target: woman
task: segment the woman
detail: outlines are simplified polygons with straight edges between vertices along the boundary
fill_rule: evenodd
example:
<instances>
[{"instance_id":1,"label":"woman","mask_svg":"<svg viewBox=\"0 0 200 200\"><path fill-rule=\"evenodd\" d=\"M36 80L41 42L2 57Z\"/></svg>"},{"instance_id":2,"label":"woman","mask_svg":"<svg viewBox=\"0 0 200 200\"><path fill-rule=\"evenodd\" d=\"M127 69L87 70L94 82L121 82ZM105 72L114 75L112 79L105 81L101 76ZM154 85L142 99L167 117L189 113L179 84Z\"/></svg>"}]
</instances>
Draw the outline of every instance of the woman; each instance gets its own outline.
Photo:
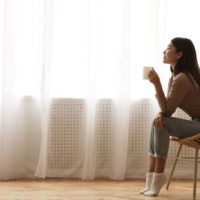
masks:
<instances>
[{"instance_id":1,"label":"woman","mask_svg":"<svg viewBox=\"0 0 200 200\"><path fill-rule=\"evenodd\" d=\"M164 173L164 170L168 152L169 144L169 136L174 136L179 138L183 138L194 135L200 132L200 75L199 66L197 60L196 51L192 41L186 38L173 38L167 48L163 53L164 54L163 63L170 64L170 68L172 75L169 81L167 96L165 97L158 74L152 69L148 74L149 81L154 85L156 93L156 97L160 108L160 112L156 116L153 122L151 132L149 153L150 159L149 168L146 177L146 186L140 193L146 196L157 196L166 181L166 177ZM176 108L180 108L190 116L192 120L187 120L171 117L171 115L175 112Z\"/></svg>"}]
</instances>

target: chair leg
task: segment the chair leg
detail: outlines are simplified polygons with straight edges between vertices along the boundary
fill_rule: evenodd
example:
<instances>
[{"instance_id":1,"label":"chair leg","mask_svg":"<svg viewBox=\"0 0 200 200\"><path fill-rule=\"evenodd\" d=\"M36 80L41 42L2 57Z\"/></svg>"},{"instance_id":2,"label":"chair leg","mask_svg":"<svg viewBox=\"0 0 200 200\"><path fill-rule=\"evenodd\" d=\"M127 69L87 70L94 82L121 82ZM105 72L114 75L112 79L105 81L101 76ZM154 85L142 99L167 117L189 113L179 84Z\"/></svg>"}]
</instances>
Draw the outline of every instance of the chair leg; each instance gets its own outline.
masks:
<instances>
[{"instance_id":1,"label":"chair leg","mask_svg":"<svg viewBox=\"0 0 200 200\"><path fill-rule=\"evenodd\" d=\"M166 190L168 190L172 177L177 163L182 147L182 144L180 144L176 157L176 158L173 165L170 175L169 179L167 183Z\"/></svg>"},{"instance_id":2,"label":"chair leg","mask_svg":"<svg viewBox=\"0 0 200 200\"><path fill-rule=\"evenodd\" d=\"M193 191L193 200L196 200L196 190L197 176L197 169L198 165L197 167L198 163L198 149L195 149L195 161L194 172L194 176Z\"/></svg>"}]
</instances>

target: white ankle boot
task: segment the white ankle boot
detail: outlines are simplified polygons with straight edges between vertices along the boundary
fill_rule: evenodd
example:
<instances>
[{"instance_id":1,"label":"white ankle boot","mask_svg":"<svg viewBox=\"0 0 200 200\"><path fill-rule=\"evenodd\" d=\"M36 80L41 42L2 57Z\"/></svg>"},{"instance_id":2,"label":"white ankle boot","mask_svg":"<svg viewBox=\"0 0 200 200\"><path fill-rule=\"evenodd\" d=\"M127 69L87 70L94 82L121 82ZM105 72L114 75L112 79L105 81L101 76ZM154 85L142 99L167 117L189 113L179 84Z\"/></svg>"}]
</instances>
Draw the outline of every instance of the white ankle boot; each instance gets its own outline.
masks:
<instances>
[{"instance_id":1,"label":"white ankle boot","mask_svg":"<svg viewBox=\"0 0 200 200\"><path fill-rule=\"evenodd\" d=\"M151 189L151 185L153 177L153 172L149 172L147 173L146 174L146 184L144 189L140 191L140 194L143 194Z\"/></svg>"},{"instance_id":2,"label":"white ankle boot","mask_svg":"<svg viewBox=\"0 0 200 200\"><path fill-rule=\"evenodd\" d=\"M165 174L163 173L153 173L153 177L151 185L151 189L143 194L146 196L157 196L159 193L162 187L165 183L167 179Z\"/></svg>"}]
</instances>

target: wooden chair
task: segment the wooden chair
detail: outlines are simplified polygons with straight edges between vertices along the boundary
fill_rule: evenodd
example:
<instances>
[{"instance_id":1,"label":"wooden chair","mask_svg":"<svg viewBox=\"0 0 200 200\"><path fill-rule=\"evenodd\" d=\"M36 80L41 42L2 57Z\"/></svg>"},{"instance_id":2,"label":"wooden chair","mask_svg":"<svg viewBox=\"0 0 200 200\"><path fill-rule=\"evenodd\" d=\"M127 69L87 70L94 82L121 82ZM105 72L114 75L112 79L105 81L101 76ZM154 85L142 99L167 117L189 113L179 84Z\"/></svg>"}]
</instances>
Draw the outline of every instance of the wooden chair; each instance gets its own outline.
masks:
<instances>
[{"instance_id":1,"label":"wooden chair","mask_svg":"<svg viewBox=\"0 0 200 200\"><path fill-rule=\"evenodd\" d=\"M194 161L194 171L193 188L193 200L196 200L196 192L197 174L197 168L199 160L197 159L199 158L198 155L200 147L200 133L197 134L193 136L182 139L178 139L173 137L170 138L170 141L173 141L179 143L179 149L178 149L176 157L171 171L169 179L167 183L166 189L168 190L173 174L178 160L185 159L193 159ZM190 147L195 149L195 157L184 157L180 156L180 153L183 145Z\"/></svg>"}]
</instances>

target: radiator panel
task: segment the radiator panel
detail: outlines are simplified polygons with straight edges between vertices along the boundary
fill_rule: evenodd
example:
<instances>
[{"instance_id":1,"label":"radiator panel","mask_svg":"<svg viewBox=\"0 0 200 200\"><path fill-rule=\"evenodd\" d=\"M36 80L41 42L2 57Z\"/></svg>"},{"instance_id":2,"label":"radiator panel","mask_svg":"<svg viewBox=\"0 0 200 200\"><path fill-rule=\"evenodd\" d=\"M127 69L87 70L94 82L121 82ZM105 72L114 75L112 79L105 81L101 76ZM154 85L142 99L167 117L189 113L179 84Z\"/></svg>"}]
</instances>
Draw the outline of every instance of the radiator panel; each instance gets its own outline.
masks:
<instances>
[{"instance_id":1,"label":"radiator panel","mask_svg":"<svg viewBox=\"0 0 200 200\"><path fill-rule=\"evenodd\" d=\"M48 146L48 167L49 171L55 170L69 172L74 169L81 172L84 160L84 148L85 142L84 137L85 109L84 100L78 99L55 99L52 104L51 111L50 128ZM131 178L138 178L143 177L148 165L148 155L147 155L149 143L149 136L151 124L155 113L151 101L147 100L141 100L143 101L134 102L131 106L129 137L128 154L126 168L126 177ZM96 148L94 152L96 152L94 163L96 164L96 171L99 176L103 176L103 174L109 174L112 167L113 143L113 120L112 118L113 114L112 101L108 100L102 100L97 103L96 112L96 122L95 126L96 136L95 140ZM177 163L177 177L190 176L194 171L188 173L188 169L193 168L193 162L182 161ZM166 166L167 171L171 168L178 146L177 144L171 142L170 146L169 155ZM193 156L194 153L193 149L183 147L182 154L186 156ZM188 116L180 110L176 111L175 116L188 119ZM64 173L66 177L70 177L69 173Z\"/></svg>"}]
</instances>

